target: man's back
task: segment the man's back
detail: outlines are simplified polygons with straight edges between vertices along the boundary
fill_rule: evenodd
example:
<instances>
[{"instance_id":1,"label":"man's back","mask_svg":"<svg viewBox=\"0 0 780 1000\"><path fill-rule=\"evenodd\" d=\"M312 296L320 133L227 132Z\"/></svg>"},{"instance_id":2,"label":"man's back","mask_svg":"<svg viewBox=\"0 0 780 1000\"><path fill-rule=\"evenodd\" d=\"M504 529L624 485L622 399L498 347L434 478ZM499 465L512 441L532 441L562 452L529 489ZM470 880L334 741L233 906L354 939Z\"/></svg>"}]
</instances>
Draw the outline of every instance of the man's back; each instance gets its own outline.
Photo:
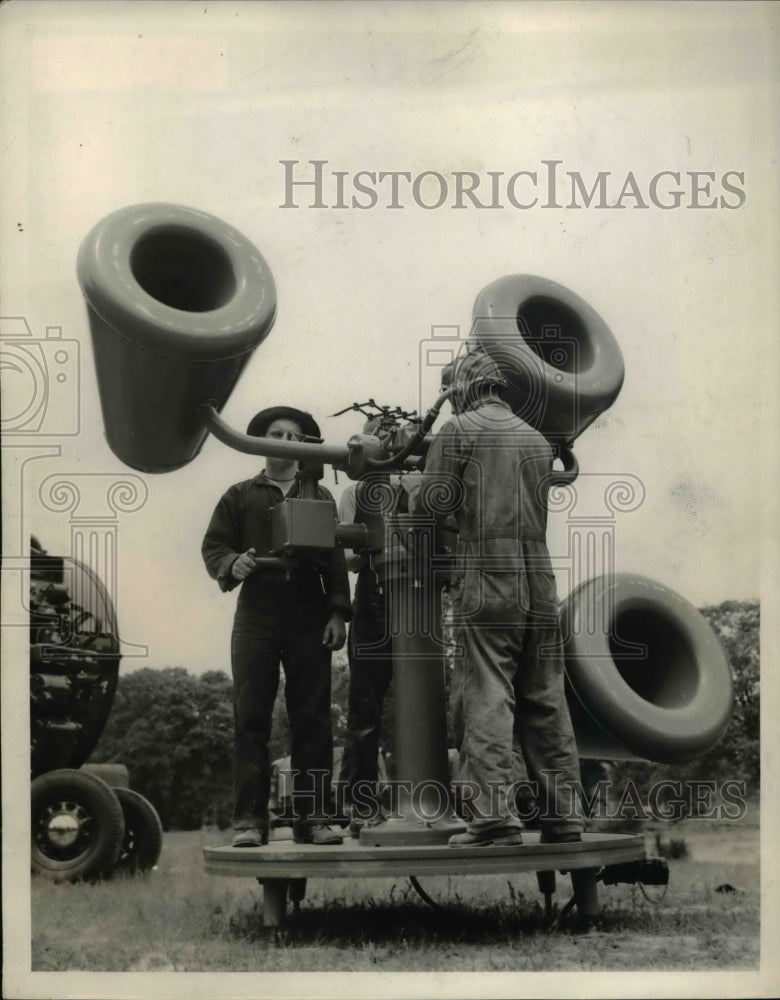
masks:
<instances>
[{"instance_id":1,"label":"man's back","mask_svg":"<svg viewBox=\"0 0 780 1000\"><path fill-rule=\"evenodd\" d=\"M451 509L457 520L461 542L500 540L517 542L521 540L545 542L547 518L547 480L552 468L553 451L543 436L513 414L507 404L490 399L480 406L451 418L437 435L426 462L426 481L452 493L452 503L442 505Z\"/></svg>"}]
</instances>

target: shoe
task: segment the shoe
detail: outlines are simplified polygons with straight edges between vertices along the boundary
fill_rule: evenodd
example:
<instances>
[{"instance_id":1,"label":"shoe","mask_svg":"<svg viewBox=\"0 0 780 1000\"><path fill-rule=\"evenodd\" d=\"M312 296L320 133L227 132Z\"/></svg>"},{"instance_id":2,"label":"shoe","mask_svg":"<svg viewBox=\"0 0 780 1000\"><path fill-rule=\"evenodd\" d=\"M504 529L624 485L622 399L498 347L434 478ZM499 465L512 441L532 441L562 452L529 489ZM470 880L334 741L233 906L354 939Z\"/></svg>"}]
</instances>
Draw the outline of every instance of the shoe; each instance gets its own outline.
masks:
<instances>
[{"instance_id":1,"label":"shoe","mask_svg":"<svg viewBox=\"0 0 780 1000\"><path fill-rule=\"evenodd\" d=\"M582 834L578 831L555 832L547 831L542 831L540 837L540 844L560 844L577 843L582 842Z\"/></svg>"},{"instance_id":2,"label":"shoe","mask_svg":"<svg viewBox=\"0 0 780 1000\"><path fill-rule=\"evenodd\" d=\"M362 816L353 808L350 814L349 826L348 827L350 835L353 839L359 839L361 830L365 827L372 828L380 825L388 820L388 816L384 809L378 808L368 816Z\"/></svg>"},{"instance_id":3,"label":"shoe","mask_svg":"<svg viewBox=\"0 0 780 1000\"><path fill-rule=\"evenodd\" d=\"M523 845L522 830L516 826L505 826L491 828L477 832L471 832L467 831L451 835L447 843L452 847L491 846L508 846Z\"/></svg>"},{"instance_id":4,"label":"shoe","mask_svg":"<svg viewBox=\"0 0 780 1000\"><path fill-rule=\"evenodd\" d=\"M361 830L366 824L366 818L359 816L353 809L350 813L348 828L351 839L359 839Z\"/></svg>"},{"instance_id":5,"label":"shoe","mask_svg":"<svg viewBox=\"0 0 780 1000\"><path fill-rule=\"evenodd\" d=\"M311 843L321 845L337 845L343 843L343 836L338 831L334 830L327 826L315 826L311 831Z\"/></svg>"},{"instance_id":6,"label":"shoe","mask_svg":"<svg viewBox=\"0 0 780 1000\"><path fill-rule=\"evenodd\" d=\"M293 834L293 842L299 844L332 845L343 844L343 838L340 833L323 824L314 825L294 827Z\"/></svg>"},{"instance_id":7,"label":"shoe","mask_svg":"<svg viewBox=\"0 0 780 1000\"><path fill-rule=\"evenodd\" d=\"M240 830L235 833L232 842L232 847L259 847L268 844L268 833L254 827L249 829Z\"/></svg>"},{"instance_id":8,"label":"shoe","mask_svg":"<svg viewBox=\"0 0 780 1000\"><path fill-rule=\"evenodd\" d=\"M388 813L384 809L380 807L376 814L369 818L366 825L369 827L376 827L388 821L390 817Z\"/></svg>"}]
</instances>

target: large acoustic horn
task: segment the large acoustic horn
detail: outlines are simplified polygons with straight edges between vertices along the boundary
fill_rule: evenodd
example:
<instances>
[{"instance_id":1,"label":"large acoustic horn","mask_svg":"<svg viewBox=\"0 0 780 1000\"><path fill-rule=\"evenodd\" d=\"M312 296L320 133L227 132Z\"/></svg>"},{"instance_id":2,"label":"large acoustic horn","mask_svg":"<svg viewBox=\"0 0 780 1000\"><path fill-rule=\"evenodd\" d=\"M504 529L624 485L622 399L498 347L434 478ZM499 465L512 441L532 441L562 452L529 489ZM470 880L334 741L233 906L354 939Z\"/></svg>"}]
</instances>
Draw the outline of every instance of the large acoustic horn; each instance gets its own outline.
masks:
<instances>
[{"instance_id":1,"label":"large acoustic horn","mask_svg":"<svg viewBox=\"0 0 780 1000\"><path fill-rule=\"evenodd\" d=\"M189 207L166 204L144 204L124 208L107 216L86 236L78 253L77 276L86 299L106 438L113 452L126 464L144 472L165 472L182 467L197 455L208 433L197 407L210 401L221 410L252 353L270 331L276 312L276 290L269 267L259 251L237 230L217 218Z\"/></svg>"},{"instance_id":2,"label":"large acoustic horn","mask_svg":"<svg viewBox=\"0 0 780 1000\"><path fill-rule=\"evenodd\" d=\"M619 573L594 578L579 586L561 604L561 622L564 640L568 700L580 756L601 759L638 759L666 763L681 763L700 757L716 745L729 723L733 705L733 681L728 661L712 627L696 608L665 586L639 575Z\"/></svg>"},{"instance_id":3,"label":"large acoustic horn","mask_svg":"<svg viewBox=\"0 0 780 1000\"><path fill-rule=\"evenodd\" d=\"M556 282L532 275L510 275L492 282L479 293L474 304L470 343L488 352L498 364L509 383L507 400L515 413L554 443L568 445L602 412L614 402L623 383L624 367L621 351L611 331L596 311L572 291Z\"/></svg>"}]
</instances>

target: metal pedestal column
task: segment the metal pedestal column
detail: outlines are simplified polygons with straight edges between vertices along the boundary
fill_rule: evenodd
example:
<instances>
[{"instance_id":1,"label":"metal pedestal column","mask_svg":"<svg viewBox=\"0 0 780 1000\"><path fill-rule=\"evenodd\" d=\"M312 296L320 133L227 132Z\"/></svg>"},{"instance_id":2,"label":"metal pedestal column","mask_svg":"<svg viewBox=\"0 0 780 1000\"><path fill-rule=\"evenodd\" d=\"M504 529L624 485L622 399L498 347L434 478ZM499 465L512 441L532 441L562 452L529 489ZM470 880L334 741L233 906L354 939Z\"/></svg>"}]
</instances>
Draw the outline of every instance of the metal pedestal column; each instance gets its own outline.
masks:
<instances>
[{"instance_id":1,"label":"metal pedestal column","mask_svg":"<svg viewBox=\"0 0 780 1000\"><path fill-rule=\"evenodd\" d=\"M387 522L388 547L385 565L392 632L395 729L395 787L398 792L394 810L396 817L375 827L364 827L360 835L360 843L373 846L444 844L452 833L464 827L455 817L452 806L448 766L444 651L441 639L441 589L433 575L433 522L413 520L407 515L397 515Z\"/></svg>"},{"instance_id":2,"label":"metal pedestal column","mask_svg":"<svg viewBox=\"0 0 780 1000\"><path fill-rule=\"evenodd\" d=\"M263 924L267 927L282 927L285 921L287 897L289 880L281 878L274 878L270 879L258 879L263 888Z\"/></svg>"}]
</instances>

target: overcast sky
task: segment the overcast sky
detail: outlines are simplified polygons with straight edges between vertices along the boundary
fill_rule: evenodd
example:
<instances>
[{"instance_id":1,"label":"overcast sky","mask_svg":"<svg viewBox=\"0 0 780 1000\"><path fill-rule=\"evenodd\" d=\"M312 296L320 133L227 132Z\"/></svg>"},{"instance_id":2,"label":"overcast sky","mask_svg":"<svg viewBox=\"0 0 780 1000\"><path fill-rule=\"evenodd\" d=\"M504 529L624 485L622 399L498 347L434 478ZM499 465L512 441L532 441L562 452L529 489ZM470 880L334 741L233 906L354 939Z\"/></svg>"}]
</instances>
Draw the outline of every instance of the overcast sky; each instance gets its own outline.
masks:
<instances>
[{"instance_id":1,"label":"overcast sky","mask_svg":"<svg viewBox=\"0 0 780 1000\"><path fill-rule=\"evenodd\" d=\"M312 410L330 443L344 443L360 421L327 415L366 397L412 409L431 404L439 375L419 362L433 328L468 328L474 296L488 283L513 272L542 275L569 287L599 311L621 344L626 380L615 405L576 442L582 474L576 510L551 514L549 541L563 598L578 581L568 541L575 517L602 517L604 487L623 476L643 502L613 517L617 569L647 575L673 588L695 605L766 595L776 558L778 247L777 241L778 9L775 4L489 4L216 4L204 3L6 3L0 11L3 176L0 253L2 317L24 317L32 332L27 347L8 343L20 327L3 323L4 421L13 421L41 388L6 360L26 351L50 377L43 425L3 427L3 699L4 719L3 774L4 805L23 803L28 762L26 731L26 581L20 569L32 531L52 553L70 554L73 535L90 524L103 539L116 529L117 581L110 580L120 618L125 671L148 665L229 670L229 634L235 595L222 595L204 571L199 548L211 511L226 486L254 474L263 463L210 440L188 468L166 475L133 474L110 452L103 435L86 313L74 270L79 243L96 222L119 207L150 201L190 205L232 223L262 250L278 284L278 318L223 412L240 430L261 407L285 402ZM359 171L428 174L414 189L399 187L399 208L389 208L386 185L371 208L310 208L305 188L289 209L282 161L327 160L326 205L350 204ZM452 193L458 171L478 176L481 197L520 171L513 194L520 204L539 198L534 207L453 208ZM30 860L24 810L4 810L4 863L24 882ZM606 172L606 207L569 208L571 174L589 189ZM215 995L227 987L208 978L165 982L165 996ZM17 964L29 955L29 927L13 906ZM556 161L562 188L550 198L544 161ZM390 977L372 983L372 996L396 996L397 982ZM253 978L231 984L232 995L257 996ZM81 995L110 996L109 989L84 980ZM56 382L55 352L64 350L66 382ZM449 188L440 208L431 208L439 193L437 174ZM47 327L61 327L62 344L47 343ZM118 488L125 500L108 507L106 489ZM69 494L53 484L68 480L82 492ZM751 988L749 973L740 973L739 994ZM728 979L718 974L716 989L729 996ZM333 186L344 177L344 200Z\"/></svg>"},{"instance_id":2,"label":"overcast sky","mask_svg":"<svg viewBox=\"0 0 780 1000\"><path fill-rule=\"evenodd\" d=\"M777 52L770 8L760 5L487 5L428 6L314 5L186 5L14 4L4 9L5 141L11 167L4 186L2 260L3 316L24 316L38 342L56 325L77 355L78 393L52 385L50 406L62 408L62 427L78 419L79 433L57 437L52 420L37 434L16 434L6 450L6 551L12 555L32 530L51 552L70 553L72 525L101 509L118 531L117 602L128 670L145 665L228 669L228 635L236 595L222 595L206 574L199 554L203 532L221 491L263 465L210 439L192 465L169 475L132 475L111 453L103 436L85 309L75 275L76 250L91 226L114 209L151 200L190 205L229 221L258 246L272 269L278 287L278 318L223 412L242 431L255 410L281 402L312 410L328 442L344 443L361 421L328 414L367 397L411 409L431 404L439 374L420 365L421 349L434 327L468 328L473 300L483 285L508 273L533 273L562 282L591 304L611 327L625 356L626 382L613 408L583 434L575 447L583 473L577 516L604 515L603 486L623 474L644 485L643 503L613 518L617 568L659 579L696 605L758 596L761 589L760 427L762 383L775 376L776 350L765 334L776 327L777 269L775 168L777 99L771 88ZM344 172L348 204L358 171L436 172L449 184L442 207L423 209L406 183L393 210L385 185L372 208L311 208L310 188L295 188L296 208L286 208L285 160L298 160L296 179L311 179L311 160L325 160L324 201L338 203L333 172ZM488 202L490 174L536 171L538 204L532 208L452 208L456 171L477 174ZM640 193L617 208L569 208L572 173L591 189L600 172L609 172L607 202L615 204L630 172ZM568 545L571 514L552 514L549 537L562 598L575 584ZM81 507L48 509L41 492L52 476L79 477ZM105 483L129 478L147 499L139 509L117 513L104 507ZM558 160L558 208L545 208L546 161ZM440 183L432 176L417 190L420 202L435 203ZM710 190L695 195L690 172L713 173ZM515 187L516 200L530 203L534 192L526 174ZM680 208L661 208L675 186L682 191ZM649 194L651 179L664 170L680 174L679 186L666 175Z\"/></svg>"}]
</instances>

